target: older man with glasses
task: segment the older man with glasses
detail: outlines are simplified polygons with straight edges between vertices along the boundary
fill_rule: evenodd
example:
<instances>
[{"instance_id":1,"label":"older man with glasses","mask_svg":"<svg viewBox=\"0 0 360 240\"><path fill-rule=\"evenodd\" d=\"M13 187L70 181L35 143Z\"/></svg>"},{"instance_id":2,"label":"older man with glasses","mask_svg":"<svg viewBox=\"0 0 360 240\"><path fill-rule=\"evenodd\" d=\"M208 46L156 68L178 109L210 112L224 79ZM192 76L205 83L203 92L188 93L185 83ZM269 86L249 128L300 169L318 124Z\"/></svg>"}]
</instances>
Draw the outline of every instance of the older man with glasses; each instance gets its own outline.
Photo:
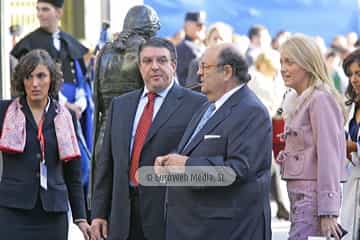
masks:
<instances>
[{"instance_id":1,"label":"older man with glasses","mask_svg":"<svg viewBox=\"0 0 360 240\"><path fill-rule=\"evenodd\" d=\"M177 152L158 157L155 162L155 170L160 176L164 172L163 168L168 171L190 175L194 172L199 174L206 178L203 185L197 185L197 181L185 186L168 188L166 215L166 239L177 240L190 239L194 240L243 239L260 239L267 240L271 239L269 192L270 179L271 149L272 134L270 118L266 108L246 84L250 79L246 61L233 44L219 44L206 50L201 60L198 73L201 81L201 91L208 96L209 103L205 105L196 113L186 129L178 147ZM233 179L230 181L223 183L225 179ZM224 177L219 178L217 172Z\"/></svg>"}]
</instances>

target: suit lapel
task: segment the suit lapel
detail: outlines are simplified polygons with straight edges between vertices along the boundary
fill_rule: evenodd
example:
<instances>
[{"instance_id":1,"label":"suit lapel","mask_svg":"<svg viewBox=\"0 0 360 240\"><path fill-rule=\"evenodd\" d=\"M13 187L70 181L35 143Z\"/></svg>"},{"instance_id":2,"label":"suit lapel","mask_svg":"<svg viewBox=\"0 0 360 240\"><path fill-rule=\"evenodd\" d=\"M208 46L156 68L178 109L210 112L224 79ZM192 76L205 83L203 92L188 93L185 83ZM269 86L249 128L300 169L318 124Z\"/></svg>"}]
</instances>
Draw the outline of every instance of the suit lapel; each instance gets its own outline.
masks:
<instances>
[{"instance_id":1,"label":"suit lapel","mask_svg":"<svg viewBox=\"0 0 360 240\"><path fill-rule=\"evenodd\" d=\"M120 107L126 106L128 108L124 110L122 109L118 109L120 110L115 113L118 114L123 114L123 119L122 117L123 124L123 128L121 132L124 132L124 137L121 137L121 139L124 139L125 143L119 145L123 145L127 151L127 157L129 158L129 162L131 160L130 155L130 148L131 136L133 129L133 124L135 117L139 100L143 91L143 89L137 91L137 93L133 94L128 98L126 103ZM116 123L116 125L118 124L120 123Z\"/></svg>"},{"instance_id":2,"label":"suit lapel","mask_svg":"<svg viewBox=\"0 0 360 240\"><path fill-rule=\"evenodd\" d=\"M186 155L196 147L202 140L207 133L209 133L228 117L231 113L232 112L232 108L240 103L241 99L246 95L249 90L247 86L245 85L240 89L238 90L228 99L225 102L215 113L209 120L205 125L192 140L189 144L185 149L182 149L182 154ZM198 120L191 130L191 134L193 132L196 127L199 120ZM203 115L201 114L200 118Z\"/></svg>"},{"instance_id":3,"label":"suit lapel","mask_svg":"<svg viewBox=\"0 0 360 240\"><path fill-rule=\"evenodd\" d=\"M181 152L192 135L200 120L208 108L210 104L211 103L206 103L208 104L204 104L203 109L202 109L199 111L197 113L192 119L188 125L182 138L179 144L177 153L178 152Z\"/></svg>"},{"instance_id":4,"label":"suit lapel","mask_svg":"<svg viewBox=\"0 0 360 240\"><path fill-rule=\"evenodd\" d=\"M57 107L55 102L53 101L55 100L51 100L51 101L48 111L45 115L45 120L44 122L43 129L47 129L51 124L52 123L54 118L55 118L56 112L56 107Z\"/></svg>"},{"instance_id":5,"label":"suit lapel","mask_svg":"<svg viewBox=\"0 0 360 240\"><path fill-rule=\"evenodd\" d=\"M192 140L187 147L183 150L183 154L185 155L187 154L200 143L204 136L206 134L210 132L224 120L231 112L231 108L227 106L222 106L209 120L204 126L197 134Z\"/></svg>"},{"instance_id":6,"label":"suit lapel","mask_svg":"<svg viewBox=\"0 0 360 240\"><path fill-rule=\"evenodd\" d=\"M161 126L165 124L173 113L174 113L181 104L183 96L183 92L181 88L175 84L173 84L175 85L171 88L163 102L152 124L148 134L145 141L144 145L151 140L152 137L154 136Z\"/></svg>"},{"instance_id":7,"label":"suit lapel","mask_svg":"<svg viewBox=\"0 0 360 240\"><path fill-rule=\"evenodd\" d=\"M38 128L36 123L35 118L34 118L29 106L28 106L27 102L25 98L21 98L20 101L20 102L22 106L22 110L26 118L27 119L26 124L29 124L36 132Z\"/></svg>"}]
</instances>

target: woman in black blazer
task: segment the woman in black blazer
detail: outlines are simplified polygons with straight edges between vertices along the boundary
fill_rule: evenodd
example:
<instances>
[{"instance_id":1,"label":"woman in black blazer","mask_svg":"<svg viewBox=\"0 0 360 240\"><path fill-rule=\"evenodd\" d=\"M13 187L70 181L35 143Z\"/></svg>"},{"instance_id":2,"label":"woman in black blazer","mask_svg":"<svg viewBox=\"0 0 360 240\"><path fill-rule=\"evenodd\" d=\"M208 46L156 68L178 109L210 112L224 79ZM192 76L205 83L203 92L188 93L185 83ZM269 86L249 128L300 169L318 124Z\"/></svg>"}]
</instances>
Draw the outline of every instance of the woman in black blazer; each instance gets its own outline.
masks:
<instances>
[{"instance_id":1,"label":"woman in black blazer","mask_svg":"<svg viewBox=\"0 0 360 240\"><path fill-rule=\"evenodd\" d=\"M74 220L82 231L85 239L89 239L89 226L86 221L85 204L81 184L81 171L80 154L73 123L74 119L69 111L64 107L59 105L55 99L58 93L62 77L58 67L45 50L33 50L24 56L16 67L12 84L12 92L16 99L0 101L0 147L3 157L3 171L0 180L0 238L13 240L36 239L67 240L68 228L67 214L69 202Z\"/></svg>"}]
</instances>

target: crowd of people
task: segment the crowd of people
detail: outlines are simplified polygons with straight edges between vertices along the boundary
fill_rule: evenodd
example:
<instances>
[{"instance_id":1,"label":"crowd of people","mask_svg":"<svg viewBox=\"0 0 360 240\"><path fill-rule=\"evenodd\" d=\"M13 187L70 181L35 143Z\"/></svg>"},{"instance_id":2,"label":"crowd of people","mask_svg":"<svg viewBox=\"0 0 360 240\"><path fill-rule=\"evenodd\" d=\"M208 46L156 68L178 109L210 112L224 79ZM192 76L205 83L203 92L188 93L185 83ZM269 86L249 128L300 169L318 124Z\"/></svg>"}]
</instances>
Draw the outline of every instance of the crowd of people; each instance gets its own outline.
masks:
<instances>
[{"instance_id":1,"label":"crowd of people","mask_svg":"<svg viewBox=\"0 0 360 240\"><path fill-rule=\"evenodd\" d=\"M90 69L86 57L89 50L71 35L61 30L59 23L63 14L63 0L38 0L36 6L40 27L17 42L11 52L11 100L0 100L0 150L2 154L2 173L0 177L0 235L16 239L68 239L69 213L87 240L114 239L140 240L213 239L271 239L271 197L275 200L277 207L276 217L291 221L289 240L306 240L311 236L321 236L352 240L360 237L359 141L360 111L360 50L356 49L360 44L356 33L335 37L329 49L323 39L280 30L273 39L265 26L255 25L250 28L247 36L235 34L230 24L219 22L207 25L205 12L189 12L185 15L183 29L171 38L155 37L162 23L155 10L145 5L133 6L124 19L123 30L111 41L105 36L109 26L104 24L100 43L96 49L96 66ZM280 186L281 177L286 183L290 210L286 205ZM281 127L275 126L275 120L282 122Z\"/></svg>"}]
</instances>

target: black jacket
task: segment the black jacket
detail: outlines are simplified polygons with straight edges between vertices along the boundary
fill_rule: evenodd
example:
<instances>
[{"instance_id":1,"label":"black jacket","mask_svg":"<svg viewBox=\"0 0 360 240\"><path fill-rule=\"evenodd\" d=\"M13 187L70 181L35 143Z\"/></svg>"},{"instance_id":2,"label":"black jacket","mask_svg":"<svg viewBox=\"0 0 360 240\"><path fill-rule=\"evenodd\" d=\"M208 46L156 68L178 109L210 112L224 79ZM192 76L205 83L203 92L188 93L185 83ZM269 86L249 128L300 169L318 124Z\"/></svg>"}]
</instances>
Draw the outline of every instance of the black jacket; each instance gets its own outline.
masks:
<instances>
[{"instance_id":1,"label":"black jacket","mask_svg":"<svg viewBox=\"0 0 360 240\"><path fill-rule=\"evenodd\" d=\"M40 144L37 138L37 125L27 104L23 97L20 102L26 118L26 141L25 148L23 153L7 153L3 152L3 171L0 183L0 206L21 209L33 209L39 195L40 196L43 208L48 212L66 212L68 209L68 200L69 200L74 219L86 218L84 197L81 182L81 162L79 158L65 163L59 160L59 156L54 124L53 120L56 115L56 104L52 101L46 115L43 127L43 132L45 139L45 159L47 167L48 189L45 190L40 187L40 163L41 157ZM11 101L0 101L0 126L2 126L6 110Z\"/></svg>"}]
</instances>

